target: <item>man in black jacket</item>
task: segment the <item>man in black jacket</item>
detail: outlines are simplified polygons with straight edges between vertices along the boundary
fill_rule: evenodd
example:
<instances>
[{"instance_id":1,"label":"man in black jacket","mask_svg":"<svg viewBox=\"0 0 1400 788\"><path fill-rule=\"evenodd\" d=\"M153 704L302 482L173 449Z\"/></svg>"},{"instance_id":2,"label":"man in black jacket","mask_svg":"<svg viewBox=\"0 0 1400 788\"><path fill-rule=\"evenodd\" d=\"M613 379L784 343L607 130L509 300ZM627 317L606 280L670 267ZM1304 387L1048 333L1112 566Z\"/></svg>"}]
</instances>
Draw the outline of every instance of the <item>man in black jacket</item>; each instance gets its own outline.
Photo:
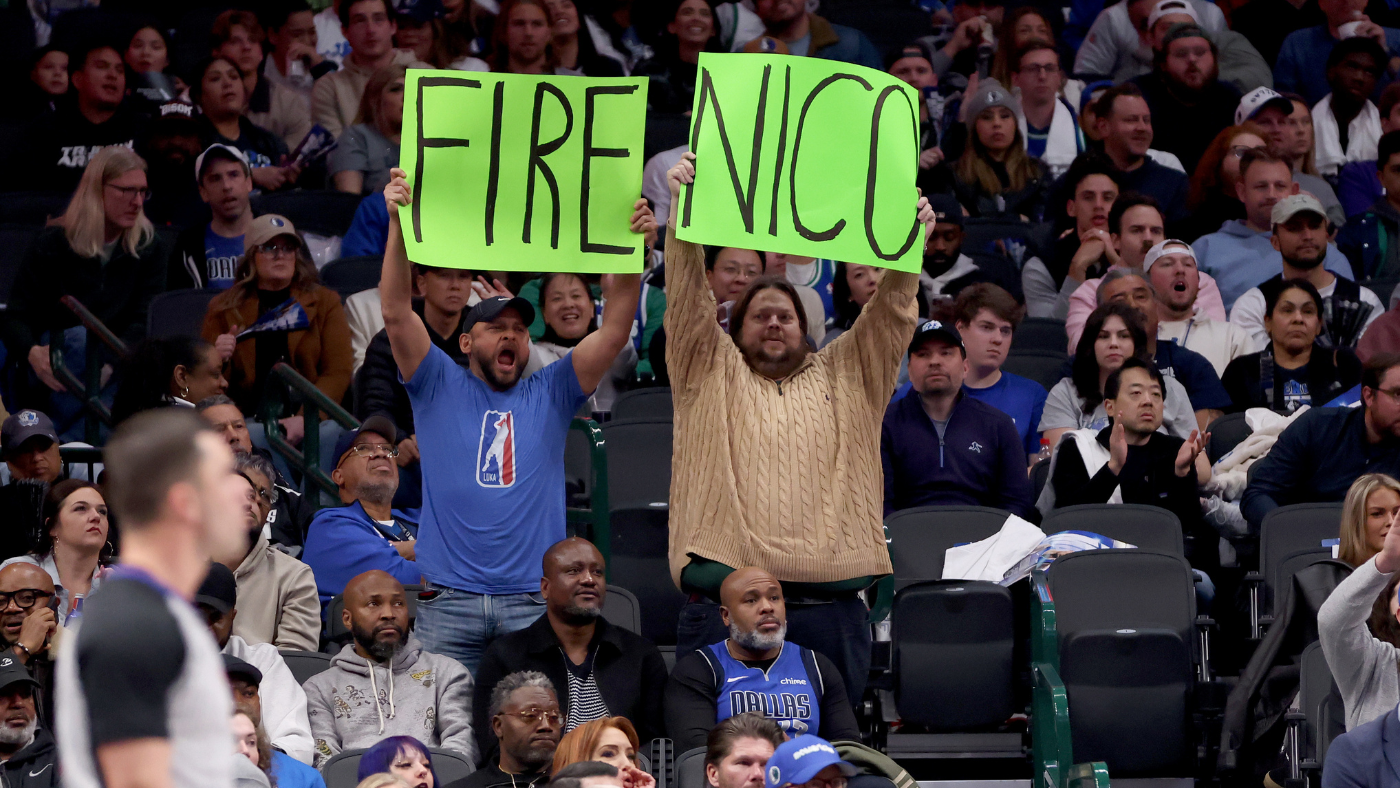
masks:
<instances>
[{"instance_id":1,"label":"man in black jacket","mask_svg":"<svg viewBox=\"0 0 1400 788\"><path fill-rule=\"evenodd\" d=\"M541 593L546 603L545 614L528 628L498 638L488 648L475 674L474 724L480 751L488 760L498 747L488 714L492 689L501 678L514 671L525 670L543 672L557 689L565 718L563 732L603 716L624 716L634 724L642 743L663 736L662 699L668 675L662 656L651 642L602 618L606 587L603 558L595 546L583 539L568 538L551 546L544 555Z\"/></svg>"},{"instance_id":2,"label":"man in black jacket","mask_svg":"<svg viewBox=\"0 0 1400 788\"><path fill-rule=\"evenodd\" d=\"M17 659L6 652L0 656L0 763L0 783L9 788L52 788L59 784L57 773L57 751L53 737L47 729L40 727L35 705L34 694L38 684Z\"/></svg>"},{"instance_id":3,"label":"man in black jacket","mask_svg":"<svg viewBox=\"0 0 1400 788\"><path fill-rule=\"evenodd\" d=\"M397 508L418 508L421 504L421 478L418 467L418 452L412 407L393 357L387 332L381 329L367 347L364 362L356 374L354 382L356 416L362 420L375 413L386 413L399 428L399 435L391 437L401 450L397 460L403 475L394 503ZM457 363L466 367L469 356L461 350L459 340L462 318L472 292L471 271L414 265L415 289L423 298L414 302L413 307L426 325L430 340Z\"/></svg>"}]
</instances>

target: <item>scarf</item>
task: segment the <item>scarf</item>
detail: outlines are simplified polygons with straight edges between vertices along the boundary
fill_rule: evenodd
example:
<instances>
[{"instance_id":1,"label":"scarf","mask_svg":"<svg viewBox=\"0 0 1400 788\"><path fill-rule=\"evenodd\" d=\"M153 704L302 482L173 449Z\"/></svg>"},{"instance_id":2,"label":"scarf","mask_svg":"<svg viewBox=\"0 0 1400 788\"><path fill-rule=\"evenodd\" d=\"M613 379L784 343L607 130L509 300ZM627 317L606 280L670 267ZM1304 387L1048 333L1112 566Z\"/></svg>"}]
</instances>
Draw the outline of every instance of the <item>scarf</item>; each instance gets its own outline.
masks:
<instances>
[{"instance_id":1,"label":"scarf","mask_svg":"<svg viewBox=\"0 0 1400 788\"><path fill-rule=\"evenodd\" d=\"M1342 150L1337 120L1331 108L1332 93L1313 106L1315 138L1315 164L1319 173L1325 176L1335 176L1342 164L1353 161L1372 161L1376 159L1379 140L1381 135L1380 114L1375 104L1367 100L1362 109L1348 125L1348 142L1346 150Z\"/></svg>"},{"instance_id":2,"label":"scarf","mask_svg":"<svg viewBox=\"0 0 1400 788\"><path fill-rule=\"evenodd\" d=\"M1074 113L1064 98L1057 96L1054 112L1044 153L1040 158L1050 171L1051 177L1057 179L1064 174L1077 156L1084 151L1085 145L1083 137ZM1028 139L1028 127L1023 113L1018 118L1018 125L1023 140Z\"/></svg>"}]
</instances>

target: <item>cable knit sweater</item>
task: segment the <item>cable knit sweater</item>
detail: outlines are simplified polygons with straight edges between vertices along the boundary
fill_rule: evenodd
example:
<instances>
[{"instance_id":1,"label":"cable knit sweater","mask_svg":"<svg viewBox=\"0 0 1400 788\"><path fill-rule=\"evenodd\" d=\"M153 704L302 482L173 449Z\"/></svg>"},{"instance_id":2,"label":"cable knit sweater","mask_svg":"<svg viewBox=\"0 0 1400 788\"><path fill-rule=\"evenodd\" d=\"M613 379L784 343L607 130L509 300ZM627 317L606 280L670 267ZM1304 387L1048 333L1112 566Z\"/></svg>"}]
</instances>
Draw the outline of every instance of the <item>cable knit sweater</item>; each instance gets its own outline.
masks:
<instances>
[{"instance_id":1,"label":"cable knit sweater","mask_svg":"<svg viewBox=\"0 0 1400 788\"><path fill-rule=\"evenodd\" d=\"M675 403L675 429L670 507L670 568L676 585L692 554L734 567L760 566L784 581L819 583L892 572L882 529L883 483L880 456L880 424L917 319L917 275L887 271L877 291L851 329L808 359L787 379L778 383L751 370L737 346L716 323L716 305L705 277L703 247L676 239L672 230L666 245L668 362Z\"/></svg>"}]
</instances>

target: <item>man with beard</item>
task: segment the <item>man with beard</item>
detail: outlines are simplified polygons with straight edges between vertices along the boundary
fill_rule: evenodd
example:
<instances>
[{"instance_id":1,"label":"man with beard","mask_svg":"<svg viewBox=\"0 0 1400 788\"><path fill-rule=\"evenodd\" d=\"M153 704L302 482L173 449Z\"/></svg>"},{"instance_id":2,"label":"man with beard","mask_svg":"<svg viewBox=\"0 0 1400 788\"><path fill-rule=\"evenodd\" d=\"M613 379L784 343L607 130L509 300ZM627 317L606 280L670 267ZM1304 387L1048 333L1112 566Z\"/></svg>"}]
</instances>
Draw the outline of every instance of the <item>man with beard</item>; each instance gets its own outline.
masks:
<instances>
[{"instance_id":1,"label":"man with beard","mask_svg":"<svg viewBox=\"0 0 1400 788\"><path fill-rule=\"evenodd\" d=\"M1159 343L1168 342L1199 354L1211 364L1217 376L1221 375L1231 360L1251 352L1252 341L1242 329L1227 321L1212 319L1197 302L1202 276L1198 270L1194 250L1182 240L1168 239L1153 247L1144 261L1144 273L1148 276L1155 299L1157 326L1156 336Z\"/></svg>"},{"instance_id":2,"label":"man with beard","mask_svg":"<svg viewBox=\"0 0 1400 788\"><path fill-rule=\"evenodd\" d=\"M40 727L35 701L38 684L17 660L6 654L0 657L0 783L12 788L53 788L59 785L56 744L48 728Z\"/></svg>"},{"instance_id":3,"label":"man with beard","mask_svg":"<svg viewBox=\"0 0 1400 788\"><path fill-rule=\"evenodd\" d=\"M553 684L544 674L534 671L517 671L505 676L491 689L488 712L493 734L499 743L499 759L490 760L466 778L451 784L450 788L530 788L547 783L549 770L562 734L563 718Z\"/></svg>"},{"instance_id":4,"label":"man with beard","mask_svg":"<svg viewBox=\"0 0 1400 788\"><path fill-rule=\"evenodd\" d=\"M342 620L354 638L332 659L330 668L306 681L305 688L317 767L341 750L368 747L390 736L411 735L427 746L451 750L474 764L477 750L471 727L472 676L455 660L425 651L416 637L410 633L407 601L403 585L387 572L372 570L356 576L346 587Z\"/></svg>"},{"instance_id":5,"label":"man with beard","mask_svg":"<svg viewBox=\"0 0 1400 788\"><path fill-rule=\"evenodd\" d=\"M695 154L687 152L667 176L672 199L666 252L668 305L665 318L671 386L675 394L675 447L670 495L670 566L673 582L692 595L680 620L677 654L680 658L722 638L728 627L718 603L722 581L737 567L760 565L788 584L795 635L839 665L847 695L860 698L868 673L870 656L868 610L859 592L892 570L883 534L878 425L895 384L900 362L917 320L917 275L888 269L853 327L818 352L810 352L799 296L786 279L762 278L752 282L737 301L727 334L715 322L716 304L705 281L703 247L675 238L680 184L694 182ZM936 217L927 199L921 198L911 219L912 243L926 243Z\"/></svg>"},{"instance_id":6,"label":"man with beard","mask_svg":"<svg viewBox=\"0 0 1400 788\"><path fill-rule=\"evenodd\" d=\"M1220 81L1217 62L1218 50L1202 28L1189 22L1172 24L1155 52L1153 72L1131 80L1140 88L1153 116L1154 147L1176 154L1188 172L1194 172L1197 163L1220 130L1230 125L1240 97L1234 89ZM1184 12L1182 18L1189 20Z\"/></svg>"},{"instance_id":7,"label":"man with beard","mask_svg":"<svg viewBox=\"0 0 1400 788\"><path fill-rule=\"evenodd\" d=\"M473 706L475 730L481 753L488 761L498 746L489 720L490 689L508 674L522 669L542 672L561 693L559 699L565 715L563 734L586 722L608 716L624 716L633 723L642 742L664 737L661 703L668 672L657 648L644 638L610 623L602 615L607 589L603 557L592 543L574 536L552 545L544 555L540 592L546 602L545 614L525 629L502 636L489 645L474 676L477 683Z\"/></svg>"},{"instance_id":8,"label":"man with beard","mask_svg":"<svg viewBox=\"0 0 1400 788\"><path fill-rule=\"evenodd\" d=\"M399 482L399 469L394 460L400 450L392 443L398 430L386 416L376 415L366 419L358 430L342 433L335 449L336 465L330 478L338 485L341 500L346 506L321 509L312 521L302 557L314 574L322 607L344 590L351 579L370 570L382 570L408 585L421 583L422 573L416 562L417 511L394 510L390 507Z\"/></svg>"},{"instance_id":9,"label":"man with beard","mask_svg":"<svg viewBox=\"0 0 1400 788\"><path fill-rule=\"evenodd\" d=\"M0 612L0 658L13 658L34 677L37 708L47 720L52 713L51 696L53 682L52 637L59 627L55 612L48 604L55 596L55 587L51 576L38 565L20 562L0 568L0 600L5 600Z\"/></svg>"},{"instance_id":10,"label":"man with beard","mask_svg":"<svg viewBox=\"0 0 1400 788\"><path fill-rule=\"evenodd\" d=\"M497 637L526 627L539 616L539 568L546 548L566 537L563 450L573 415L594 391L630 338L640 293L640 273L603 277L603 314L599 326L576 344L564 360L522 379L530 355L528 329L536 310L525 298L497 296L480 301L464 317L457 341L470 366L465 369L433 343L423 319L412 309L410 271L399 210L410 203L412 193L404 170L395 168L384 193L391 229L380 282L381 306L392 354L412 404L423 478L420 569L431 588L429 602L420 608L415 630L427 648L455 658L474 671L486 647ZM635 201L629 230L641 236L654 232L655 222L644 199ZM707 321L717 331L713 305Z\"/></svg>"},{"instance_id":11,"label":"man with beard","mask_svg":"<svg viewBox=\"0 0 1400 788\"><path fill-rule=\"evenodd\" d=\"M961 337L954 326L931 319L919 327L909 347L909 372L912 391L890 404L884 419L881 439L886 517L898 510L927 505L971 505L1004 509L1024 518L1031 515L1031 486L1026 472L1027 451L1010 416L962 391L967 369L967 353Z\"/></svg>"},{"instance_id":12,"label":"man with beard","mask_svg":"<svg viewBox=\"0 0 1400 788\"><path fill-rule=\"evenodd\" d=\"M1286 280L1300 278L1309 281L1323 298L1323 330L1316 341L1326 348L1354 347L1366 328L1385 311L1385 306L1371 290L1334 274L1323 267L1325 257L1336 252L1328 243L1328 225L1322 205L1312 195L1300 194L1285 198L1274 205L1271 212L1272 230L1271 245L1281 256L1281 272L1241 295L1231 310L1230 320L1249 334L1253 343L1252 352L1263 350L1269 343L1265 322L1267 291L1280 289Z\"/></svg>"},{"instance_id":13,"label":"man with beard","mask_svg":"<svg viewBox=\"0 0 1400 788\"><path fill-rule=\"evenodd\" d=\"M814 732L829 740L859 740L859 730L839 671L828 657L796 644L786 645L787 619L783 588L774 576L758 567L745 567L728 574L721 587L720 616L730 636L679 659L669 678L665 694L666 730L680 751L705 746L709 732L718 722L750 711L774 720L789 737Z\"/></svg>"}]
</instances>

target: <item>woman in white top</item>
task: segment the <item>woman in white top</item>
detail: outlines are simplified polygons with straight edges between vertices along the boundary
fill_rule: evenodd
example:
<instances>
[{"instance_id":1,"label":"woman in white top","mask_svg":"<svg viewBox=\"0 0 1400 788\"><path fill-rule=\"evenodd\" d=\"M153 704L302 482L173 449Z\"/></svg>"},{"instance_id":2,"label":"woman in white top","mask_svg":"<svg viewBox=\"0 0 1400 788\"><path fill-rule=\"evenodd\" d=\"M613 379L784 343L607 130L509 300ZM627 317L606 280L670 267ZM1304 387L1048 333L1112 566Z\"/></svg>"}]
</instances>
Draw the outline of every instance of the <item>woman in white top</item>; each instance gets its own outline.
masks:
<instances>
[{"instance_id":1,"label":"woman in white top","mask_svg":"<svg viewBox=\"0 0 1400 788\"><path fill-rule=\"evenodd\" d=\"M1151 364L1147 351L1147 338L1141 313L1133 307L1120 303L1106 303L1097 307L1090 315L1076 347L1071 376L1061 380L1049 391L1039 429L1054 447L1064 434L1075 429L1101 429L1109 424L1103 403L1103 386L1109 375L1120 367L1128 357L1139 357ZM1161 430L1184 439L1198 428L1186 389L1173 377L1166 375L1164 420Z\"/></svg>"},{"instance_id":2,"label":"woman in white top","mask_svg":"<svg viewBox=\"0 0 1400 788\"><path fill-rule=\"evenodd\" d=\"M83 599L96 589L107 572L114 549L108 541L109 532L108 507L102 494L94 484L85 480L69 479L54 484L45 497L42 513L42 522L38 531L34 551L27 555L10 559L0 567L19 562L31 563L41 567L51 576L59 599L58 618L64 626L81 615Z\"/></svg>"}]
</instances>

